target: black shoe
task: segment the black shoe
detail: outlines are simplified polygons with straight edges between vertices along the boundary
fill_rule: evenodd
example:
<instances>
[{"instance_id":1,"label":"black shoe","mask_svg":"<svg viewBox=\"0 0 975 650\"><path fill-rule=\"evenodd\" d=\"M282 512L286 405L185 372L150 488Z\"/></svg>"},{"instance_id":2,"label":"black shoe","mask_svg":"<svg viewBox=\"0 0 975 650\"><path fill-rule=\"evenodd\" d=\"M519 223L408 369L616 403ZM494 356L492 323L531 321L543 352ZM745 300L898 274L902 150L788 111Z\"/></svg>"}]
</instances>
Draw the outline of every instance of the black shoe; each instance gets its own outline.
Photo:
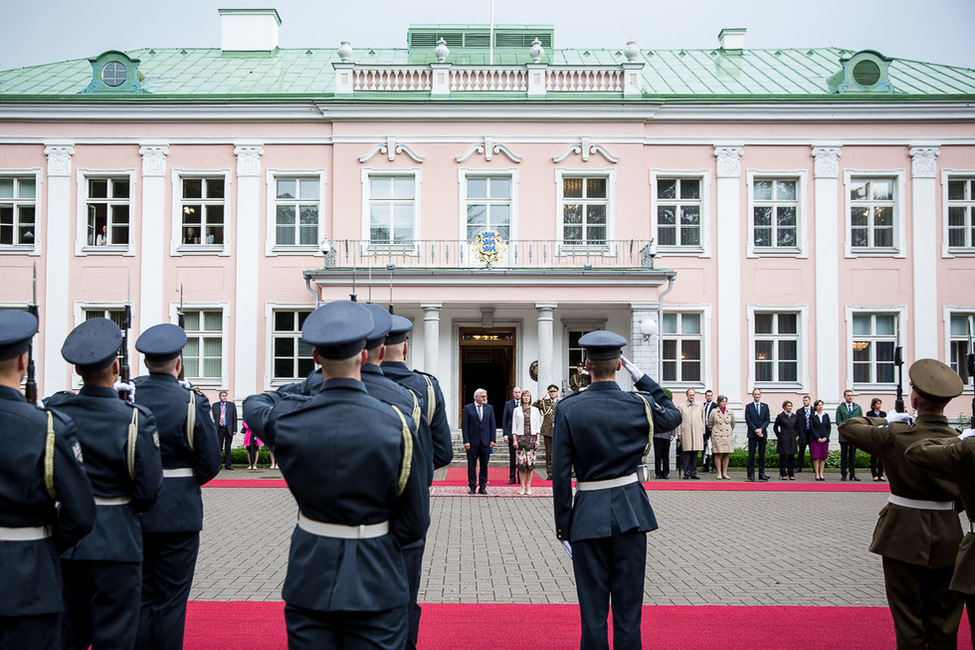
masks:
<instances>
[{"instance_id":1,"label":"black shoe","mask_svg":"<svg viewBox=\"0 0 975 650\"><path fill-rule=\"evenodd\" d=\"M853 481L857 481L857 482L861 481L861 479L853 475L851 475L850 480Z\"/></svg>"},{"instance_id":2,"label":"black shoe","mask_svg":"<svg viewBox=\"0 0 975 650\"><path fill-rule=\"evenodd\" d=\"M800 468L795 470L796 473L801 473L803 470Z\"/></svg>"},{"instance_id":3,"label":"black shoe","mask_svg":"<svg viewBox=\"0 0 975 650\"><path fill-rule=\"evenodd\" d=\"M661 479L662 477L663 476L659 473L656 473L655 476L656 479Z\"/></svg>"},{"instance_id":4,"label":"black shoe","mask_svg":"<svg viewBox=\"0 0 975 650\"><path fill-rule=\"evenodd\" d=\"M669 475L661 475L660 479L667 480L669 479Z\"/></svg>"},{"instance_id":5,"label":"black shoe","mask_svg":"<svg viewBox=\"0 0 975 650\"><path fill-rule=\"evenodd\" d=\"M225 466L224 469L227 470L232 470L235 469L231 466Z\"/></svg>"},{"instance_id":6,"label":"black shoe","mask_svg":"<svg viewBox=\"0 0 975 650\"><path fill-rule=\"evenodd\" d=\"M487 493L486 487L483 487L483 486L478 489L479 494L486 495Z\"/></svg>"},{"instance_id":7,"label":"black shoe","mask_svg":"<svg viewBox=\"0 0 975 650\"><path fill-rule=\"evenodd\" d=\"M700 478L699 476L695 474L688 477L689 479L696 480L700 480Z\"/></svg>"},{"instance_id":8,"label":"black shoe","mask_svg":"<svg viewBox=\"0 0 975 650\"><path fill-rule=\"evenodd\" d=\"M508 485L513 485L518 484L518 481L514 480L509 480Z\"/></svg>"},{"instance_id":9,"label":"black shoe","mask_svg":"<svg viewBox=\"0 0 975 650\"><path fill-rule=\"evenodd\" d=\"M712 467L707 471L712 474L718 473L717 472L716 468Z\"/></svg>"},{"instance_id":10,"label":"black shoe","mask_svg":"<svg viewBox=\"0 0 975 650\"><path fill-rule=\"evenodd\" d=\"M760 477L759 475L759 480L763 481L767 481L771 479L770 478L768 475L761 475Z\"/></svg>"},{"instance_id":11,"label":"black shoe","mask_svg":"<svg viewBox=\"0 0 975 650\"><path fill-rule=\"evenodd\" d=\"M469 494L472 495L476 494L476 489L474 488L469 488Z\"/></svg>"},{"instance_id":12,"label":"black shoe","mask_svg":"<svg viewBox=\"0 0 975 650\"><path fill-rule=\"evenodd\" d=\"M755 477L753 476L749 476L748 475L747 480L753 482L755 481Z\"/></svg>"},{"instance_id":13,"label":"black shoe","mask_svg":"<svg viewBox=\"0 0 975 650\"><path fill-rule=\"evenodd\" d=\"M847 481L848 480L846 476L845 475L841 477L842 482L843 481Z\"/></svg>"}]
</instances>

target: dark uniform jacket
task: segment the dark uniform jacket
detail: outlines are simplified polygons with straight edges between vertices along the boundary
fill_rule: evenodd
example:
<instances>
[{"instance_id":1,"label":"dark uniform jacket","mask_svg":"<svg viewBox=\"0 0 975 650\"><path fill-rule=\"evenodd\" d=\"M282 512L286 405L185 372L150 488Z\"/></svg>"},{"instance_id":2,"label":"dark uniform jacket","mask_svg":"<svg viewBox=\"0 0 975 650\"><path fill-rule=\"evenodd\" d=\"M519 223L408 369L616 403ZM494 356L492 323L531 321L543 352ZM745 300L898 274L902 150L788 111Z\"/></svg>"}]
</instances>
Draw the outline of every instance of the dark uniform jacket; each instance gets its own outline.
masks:
<instances>
[{"instance_id":1,"label":"dark uniform jacket","mask_svg":"<svg viewBox=\"0 0 975 650\"><path fill-rule=\"evenodd\" d=\"M428 457L432 458L433 469L437 469L449 465L454 455L451 430L447 419L444 398L438 380L431 375L410 369L405 363L383 361L381 368L385 376L408 388L418 395L423 413L428 414L428 378L433 385L434 399L434 415L429 424L429 443L426 439L427 436L421 435L421 444L425 447L429 444L431 451ZM432 470L430 476L432 482Z\"/></svg>"},{"instance_id":2,"label":"dark uniform jacket","mask_svg":"<svg viewBox=\"0 0 975 650\"><path fill-rule=\"evenodd\" d=\"M955 559L955 568L950 586L952 590L968 594L975 594L975 526L970 522L975 521L975 438L969 437L962 441L955 438L929 439L914 443L906 450L906 458L910 463L944 479L956 482L969 522L969 530L964 536Z\"/></svg>"},{"instance_id":3,"label":"dark uniform jacket","mask_svg":"<svg viewBox=\"0 0 975 650\"><path fill-rule=\"evenodd\" d=\"M287 604L318 611L380 611L402 606L410 599L401 547L423 538L426 516L421 492L428 490L414 464L404 492L398 495L398 480L405 451L401 421L390 406L369 395L361 381L335 377L325 382L318 393L310 397L298 394L266 393L249 397L244 401L244 418L255 433L274 451L284 476L302 514L315 521L352 526L389 522L390 534L375 538L354 540L318 536L297 527L292 536L287 575L282 594Z\"/></svg>"},{"instance_id":4,"label":"dark uniform jacket","mask_svg":"<svg viewBox=\"0 0 975 650\"><path fill-rule=\"evenodd\" d=\"M166 478L155 506L141 517L143 531L160 532L194 532L202 530L203 518L202 496L200 487L214 477L220 470L221 452L214 423L210 416L210 405L204 396L196 394L196 420L194 434L194 448L190 447L186 433L187 411L191 391L180 384L175 377L167 374L152 374L136 378L136 402L146 407L153 413L158 428L163 469L191 468L195 476Z\"/></svg>"},{"instance_id":5,"label":"dark uniform jacket","mask_svg":"<svg viewBox=\"0 0 975 650\"><path fill-rule=\"evenodd\" d=\"M82 463L82 454L71 419L52 410L55 430L54 463L54 487L61 505L57 506L45 488L44 462L47 428L47 413L26 402L22 392L0 385L0 478L0 526L12 528L51 526L53 537L35 541L0 542L0 617L29 616L57 613L63 611L59 552L74 545L92 529L96 513L91 486Z\"/></svg>"},{"instance_id":6,"label":"dark uniform jacket","mask_svg":"<svg viewBox=\"0 0 975 650\"><path fill-rule=\"evenodd\" d=\"M592 382L587 390L566 397L559 401L555 415L553 442L553 488L557 536L561 540L577 541L611 536L614 525L622 532L656 530L657 524L643 486L637 483L601 490L578 492L573 505L571 478L573 466L579 481L594 481L618 478L635 473L650 439L645 403L635 394L624 392L615 381ZM675 430L681 419L680 413L656 382L645 375L635 384L650 404L655 431Z\"/></svg>"},{"instance_id":7,"label":"dark uniform jacket","mask_svg":"<svg viewBox=\"0 0 975 650\"><path fill-rule=\"evenodd\" d=\"M45 403L71 417L84 454L85 468L95 496L108 498L129 497L132 501L126 505L99 505L93 530L77 544L63 554L63 558L73 560L96 560L126 562L141 562L143 558L142 531L138 514L152 508L162 487L162 468L155 420L149 410L141 406L133 406L119 399L113 388L84 386L78 395L70 392L57 393ZM128 462L128 430L134 410L138 410L138 432L135 445L134 480L130 477Z\"/></svg>"},{"instance_id":8,"label":"dark uniform jacket","mask_svg":"<svg viewBox=\"0 0 975 650\"><path fill-rule=\"evenodd\" d=\"M858 417L846 420L839 428L845 440L858 448L881 458L889 481L891 494L912 499L936 501L952 501L958 498L958 489L954 483L917 470L905 459L905 451L912 443L929 438L952 438L958 433L949 426L944 416L923 415L912 425L902 422L887 424L885 419ZM888 503L882 508L869 551L896 560L929 568L952 567L962 536L958 514L952 510L926 510L904 507Z\"/></svg>"},{"instance_id":9,"label":"dark uniform jacket","mask_svg":"<svg viewBox=\"0 0 975 650\"><path fill-rule=\"evenodd\" d=\"M540 410L543 416L541 431L541 436L549 437L553 435L554 417L555 408L556 408L560 400L553 400L548 397L535 400L532 406Z\"/></svg>"}]
</instances>

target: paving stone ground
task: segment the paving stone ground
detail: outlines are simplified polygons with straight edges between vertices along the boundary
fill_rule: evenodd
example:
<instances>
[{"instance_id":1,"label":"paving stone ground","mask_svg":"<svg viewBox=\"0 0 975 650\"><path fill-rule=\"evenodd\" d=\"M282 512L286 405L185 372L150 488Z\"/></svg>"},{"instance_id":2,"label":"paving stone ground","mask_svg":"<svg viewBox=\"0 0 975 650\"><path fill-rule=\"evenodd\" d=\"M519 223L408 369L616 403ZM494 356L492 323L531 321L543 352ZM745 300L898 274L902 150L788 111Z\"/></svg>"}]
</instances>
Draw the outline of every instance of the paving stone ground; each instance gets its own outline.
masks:
<instances>
[{"instance_id":1,"label":"paving stone ground","mask_svg":"<svg viewBox=\"0 0 975 650\"><path fill-rule=\"evenodd\" d=\"M649 534L645 600L646 605L743 605L886 606L880 558L867 551L878 513L887 496L883 493L722 491L650 491L650 498L661 528ZM571 561L553 534L552 502L549 497L464 496L433 497L420 601L434 603L577 603ZM205 523L191 600L279 600L286 571L288 548L297 510L289 490L281 488L204 488ZM279 471L224 471L219 478L280 478Z\"/></svg>"}]
</instances>

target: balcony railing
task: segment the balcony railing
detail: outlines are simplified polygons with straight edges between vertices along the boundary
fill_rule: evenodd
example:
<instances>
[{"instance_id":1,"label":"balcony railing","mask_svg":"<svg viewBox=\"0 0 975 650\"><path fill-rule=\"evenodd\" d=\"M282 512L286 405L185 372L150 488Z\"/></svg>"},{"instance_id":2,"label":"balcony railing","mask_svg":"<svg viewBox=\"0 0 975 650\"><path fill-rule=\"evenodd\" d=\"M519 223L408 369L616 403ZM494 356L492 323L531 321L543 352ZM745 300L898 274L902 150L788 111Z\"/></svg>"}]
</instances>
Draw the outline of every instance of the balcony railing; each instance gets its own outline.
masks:
<instances>
[{"instance_id":1,"label":"balcony railing","mask_svg":"<svg viewBox=\"0 0 975 650\"><path fill-rule=\"evenodd\" d=\"M380 268L445 270L450 269L573 270L652 270L656 246L652 239L605 240L585 242L575 242L555 240L514 240L486 245L464 240L404 240L389 244L381 244L368 240L345 239L324 241L325 269L375 269Z\"/></svg>"}]
</instances>

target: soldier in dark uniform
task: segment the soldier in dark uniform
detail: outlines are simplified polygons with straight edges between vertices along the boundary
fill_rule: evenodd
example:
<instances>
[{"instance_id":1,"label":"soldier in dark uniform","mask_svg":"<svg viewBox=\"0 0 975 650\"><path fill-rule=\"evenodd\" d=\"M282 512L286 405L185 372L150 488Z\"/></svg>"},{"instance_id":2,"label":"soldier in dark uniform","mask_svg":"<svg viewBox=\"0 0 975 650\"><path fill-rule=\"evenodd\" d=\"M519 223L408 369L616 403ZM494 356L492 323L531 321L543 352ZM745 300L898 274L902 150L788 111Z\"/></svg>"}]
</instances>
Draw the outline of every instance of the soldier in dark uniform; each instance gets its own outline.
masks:
<instances>
[{"instance_id":1,"label":"soldier in dark uniform","mask_svg":"<svg viewBox=\"0 0 975 650\"><path fill-rule=\"evenodd\" d=\"M646 560L646 533L658 527L644 487L638 481L637 470L655 428L670 432L680 423L680 413L656 382L621 357L621 347L627 343L625 338L608 331L594 331L581 337L578 344L586 350L586 367L593 380L587 390L563 398L556 408L553 437L553 490L557 538L570 544L582 625L581 649L607 647L607 614L612 597L615 648L641 648L640 630ZM622 392L614 377L625 363L640 393ZM578 480L574 504L571 480L573 466Z\"/></svg>"},{"instance_id":2,"label":"soldier in dark uniform","mask_svg":"<svg viewBox=\"0 0 975 650\"><path fill-rule=\"evenodd\" d=\"M180 327L166 323L150 327L136 340L136 349L144 354L149 375L136 378L135 402L152 411L158 426L164 480L162 489L154 507L141 516L144 548L142 598L137 647L165 649L182 648L187 604L199 549L199 536L204 521L201 486L218 474L220 466L221 453L208 401L204 396L182 385L178 379L182 365L181 352L186 343L186 335Z\"/></svg>"},{"instance_id":3,"label":"soldier in dark uniform","mask_svg":"<svg viewBox=\"0 0 975 650\"><path fill-rule=\"evenodd\" d=\"M870 551L882 556L887 598L893 618L898 648L954 648L964 600L949 588L962 532L955 508L959 493L956 484L917 470L905 457L905 450L920 439L952 439L958 434L948 424L943 412L946 404L962 392L963 384L959 376L946 365L934 359L920 359L910 366L911 403L919 415L912 425L905 413L890 412L886 418L853 417L838 427L845 440L860 449L881 458L888 475L891 493L876 525Z\"/></svg>"},{"instance_id":4,"label":"soldier in dark uniform","mask_svg":"<svg viewBox=\"0 0 975 650\"><path fill-rule=\"evenodd\" d=\"M91 486L82 463L82 453L71 419L51 409L46 411L26 402L20 386L28 365L28 348L37 329L37 319L29 313L11 310L0 312L0 449L0 564L0 648L60 649L60 635L63 606L59 553L74 545L90 531L95 519L95 506Z\"/></svg>"},{"instance_id":5,"label":"soldier in dark uniform","mask_svg":"<svg viewBox=\"0 0 975 650\"><path fill-rule=\"evenodd\" d=\"M413 439L404 412L369 395L361 379L361 367L367 358L366 339L373 330L373 318L364 306L342 300L322 306L307 318L302 333L305 342L315 347L313 356L322 366L324 384L314 396L276 392L248 397L244 403L244 419L275 453L289 487L299 506L298 524L292 536L288 568L283 594L290 649L354 647L401 648L406 642L410 594L402 548L422 538L428 517L422 493L427 489L422 472L414 463Z\"/></svg>"},{"instance_id":6,"label":"soldier in dark uniform","mask_svg":"<svg viewBox=\"0 0 975 650\"><path fill-rule=\"evenodd\" d=\"M62 648L133 648L139 621L143 550L139 514L152 507L161 489L163 480L156 422L148 409L120 400L114 386L119 373L118 351L122 341L121 329L108 319L96 318L84 322L70 333L62 348L62 357L74 366L85 383L79 394L63 391L49 398L45 404L73 418L85 460L85 469L93 488L97 514L93 531L62 555L65 608L62 629Z\"/></svg>"}]
</instances>

